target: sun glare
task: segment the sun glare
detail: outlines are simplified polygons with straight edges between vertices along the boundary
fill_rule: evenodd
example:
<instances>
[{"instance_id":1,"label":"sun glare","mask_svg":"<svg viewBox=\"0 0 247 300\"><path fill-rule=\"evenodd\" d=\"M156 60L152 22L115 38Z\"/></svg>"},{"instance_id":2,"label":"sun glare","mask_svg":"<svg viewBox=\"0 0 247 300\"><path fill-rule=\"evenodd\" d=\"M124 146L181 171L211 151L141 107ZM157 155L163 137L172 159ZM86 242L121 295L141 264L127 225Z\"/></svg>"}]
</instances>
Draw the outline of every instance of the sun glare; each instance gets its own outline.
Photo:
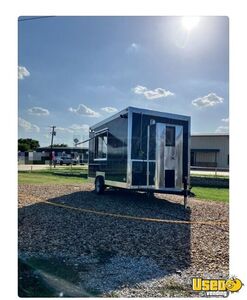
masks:
<instances>
[{"instance_id":1,"label":"sun glare","mask_svg":"<svg viewBox=\"0 0 247 300\"><path fill-rule=\"evenodd\" d=\"M196 27L198 24L200 20L200 18L198 17L183 17L182 20L182 24L184 28L185 29L189 31Z\"/></svg>"}]
</instances>

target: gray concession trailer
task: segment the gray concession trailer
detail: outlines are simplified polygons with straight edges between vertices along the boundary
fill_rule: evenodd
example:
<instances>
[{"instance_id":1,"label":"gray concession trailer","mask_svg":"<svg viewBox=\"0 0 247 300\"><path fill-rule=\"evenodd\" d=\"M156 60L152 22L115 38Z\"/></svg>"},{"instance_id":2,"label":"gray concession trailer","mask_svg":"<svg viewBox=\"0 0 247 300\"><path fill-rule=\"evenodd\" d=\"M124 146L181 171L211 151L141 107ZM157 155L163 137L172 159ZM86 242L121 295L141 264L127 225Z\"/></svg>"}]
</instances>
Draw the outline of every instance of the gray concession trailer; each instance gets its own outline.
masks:
<instances>
[{"instance_id":1,"label":"gray concession trailer","mask_svg":"<svg viewBox=\"0 0 247 300\"><path fill-rule=\"evenodd\" d=\"M189 183L190 169L190 117L186 116L143 109L133 107L129 107L121 111L89 128L89 165L88 176L95 184L95 189L97 193L102 193L107 186L136 190L151 192L181 194L185 196L185 206L188 192L187 187Z\"/></svg>"}]
</instances>

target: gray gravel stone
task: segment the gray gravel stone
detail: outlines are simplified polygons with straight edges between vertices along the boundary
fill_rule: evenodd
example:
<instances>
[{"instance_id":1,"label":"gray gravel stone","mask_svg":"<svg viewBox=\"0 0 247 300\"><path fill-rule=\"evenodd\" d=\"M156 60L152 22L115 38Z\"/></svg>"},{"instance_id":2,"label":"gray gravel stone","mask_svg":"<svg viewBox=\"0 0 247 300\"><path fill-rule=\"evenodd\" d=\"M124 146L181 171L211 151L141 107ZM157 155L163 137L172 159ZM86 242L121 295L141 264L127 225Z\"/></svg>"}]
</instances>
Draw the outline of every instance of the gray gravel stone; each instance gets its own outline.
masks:
<instances>
[{"instance_id":1,"label":"gray gravel stone","mask_svg":"<svg viewBox=\"0 0 247 300\"><path fill-rule=\"evenodd\" d=\"M207 226L196 224L175 224L147 222L81 212L48 205L45 201L69 205L75 207L124 215L172 220L213 221L228 221L228 205L211 201L203 201L194 199L188 200L192 211L185 213L181 205L183 198L178 196L155 194L154 198L147 198L145 194L125 191L108 191L102 196L95 195L91 184L75 185L23 185L19 185L19 257L26 262L32 262L37 269L41 266L39 259L47 260L48 264L55 262L54 272L61 267L71 270L72 274L77 274L77 280L73 286L74 295L92 295L118 297L147 297L196 296L191 290L191 281L193 276L203 276L207 278L227 278L229 271L229 264L228 225ZM62 288L58 292L68 296L68 287L65 292ZM61 282L65 283L62 272L61 277Z\"/></svg>"}]
</instances>

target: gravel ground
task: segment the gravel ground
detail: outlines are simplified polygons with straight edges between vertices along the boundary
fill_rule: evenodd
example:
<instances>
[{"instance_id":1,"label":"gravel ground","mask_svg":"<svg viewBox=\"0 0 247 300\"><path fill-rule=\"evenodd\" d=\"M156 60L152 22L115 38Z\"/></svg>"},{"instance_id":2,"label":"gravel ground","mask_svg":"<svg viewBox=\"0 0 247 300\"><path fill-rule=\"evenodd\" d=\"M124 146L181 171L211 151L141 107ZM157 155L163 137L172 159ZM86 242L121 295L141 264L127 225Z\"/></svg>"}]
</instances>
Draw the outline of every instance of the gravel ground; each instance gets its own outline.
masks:
<instances>
[{"instance_id":1,"label":"gravel ground","mask_svg":"<svg viewBox=\"0 0 247 300\"><path fill-rule=\"evenodd\" d=\"M78 296L146 297L183 296L195 296L191 290L191 277L200 276L207 278L224 278L228 276L229 262L228 225L177 224L148 222L99 215L92 213L85 213L45 204L45 201L69 205L75 207L117 214L151 218L174 220L209 221L228 221L228 205L223 203L190 199L189 203L191 210L185 213L181 205L183 198L179 196L156 194L154 198L147 198L145 194L125 191L107 191L104 195L98 196L93 192L92 184L74 185L19 185L19 255L21 262L35 270L36 277L40 277L58 296ZM24 285L27 290L27 277L20 273L18 282Z\"/></svg>"}]
</instances>

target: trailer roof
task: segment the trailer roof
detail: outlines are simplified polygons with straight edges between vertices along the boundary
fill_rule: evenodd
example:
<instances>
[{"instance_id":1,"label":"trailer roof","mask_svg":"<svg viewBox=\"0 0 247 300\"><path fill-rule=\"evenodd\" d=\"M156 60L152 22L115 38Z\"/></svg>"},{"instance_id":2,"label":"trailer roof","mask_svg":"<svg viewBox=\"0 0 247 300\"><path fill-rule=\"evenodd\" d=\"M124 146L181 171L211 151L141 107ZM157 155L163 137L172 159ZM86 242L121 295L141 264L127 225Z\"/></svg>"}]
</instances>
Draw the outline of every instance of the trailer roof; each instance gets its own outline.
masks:
<instances>
[{"instance_id":1,"label":"trailer roof","mask_svg":"<svg viewBox=\"0 0 247 300\"><path fill-rule=\"evenodd\" d=\"M169 113L159 111L144 109L130 106L109 117L105 119L90 127L90 129L94 129L104 124L117 118L121 115L123 115L129 112L142 113L147 115L164 117L169 118L187 121L190 121L190 116L181 115L177 114Z\"/></svg>"}]
</instances>

